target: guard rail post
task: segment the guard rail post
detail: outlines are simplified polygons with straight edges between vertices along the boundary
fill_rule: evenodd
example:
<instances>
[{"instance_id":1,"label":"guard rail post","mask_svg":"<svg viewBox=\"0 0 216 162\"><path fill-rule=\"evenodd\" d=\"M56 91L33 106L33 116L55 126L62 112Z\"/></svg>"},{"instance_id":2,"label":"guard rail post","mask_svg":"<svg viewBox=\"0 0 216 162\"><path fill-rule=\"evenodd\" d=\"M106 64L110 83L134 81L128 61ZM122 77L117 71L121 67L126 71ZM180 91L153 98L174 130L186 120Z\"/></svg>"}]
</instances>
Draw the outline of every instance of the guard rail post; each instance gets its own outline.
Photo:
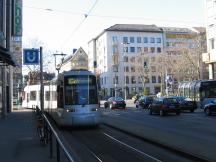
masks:
<instances>
[{"instance_id":1,"label":"guard rail post","mask_svg":"<svg viewBox=\"0 0 216 162\"><path fill-rule=\"evenodd\" d=\"M59 144L56 138L56 149L57 153L56 151L57 157L57 162L60 162L60 153Z\"/></svg>"}]
</instances>

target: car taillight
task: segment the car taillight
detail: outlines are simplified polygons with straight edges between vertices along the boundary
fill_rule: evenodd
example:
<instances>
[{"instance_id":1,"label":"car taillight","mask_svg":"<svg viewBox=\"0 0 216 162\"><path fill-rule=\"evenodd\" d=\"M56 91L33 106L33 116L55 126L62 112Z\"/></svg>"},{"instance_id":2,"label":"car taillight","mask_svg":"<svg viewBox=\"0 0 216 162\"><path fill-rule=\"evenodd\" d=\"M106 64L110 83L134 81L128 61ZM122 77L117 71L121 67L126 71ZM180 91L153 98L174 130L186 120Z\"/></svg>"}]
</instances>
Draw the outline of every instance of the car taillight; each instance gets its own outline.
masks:
<instances>
[{"instance_id":1,"label":"car taillight","mask_svg":"<svg viewBox=\"0 0 216 162\"><path fill-rule=\"evenodd\" d=\"M162 109L167 108L167 105L163 105L165 104L161 105L161 108L164 108Z\"/></svg>"}]
</instances>

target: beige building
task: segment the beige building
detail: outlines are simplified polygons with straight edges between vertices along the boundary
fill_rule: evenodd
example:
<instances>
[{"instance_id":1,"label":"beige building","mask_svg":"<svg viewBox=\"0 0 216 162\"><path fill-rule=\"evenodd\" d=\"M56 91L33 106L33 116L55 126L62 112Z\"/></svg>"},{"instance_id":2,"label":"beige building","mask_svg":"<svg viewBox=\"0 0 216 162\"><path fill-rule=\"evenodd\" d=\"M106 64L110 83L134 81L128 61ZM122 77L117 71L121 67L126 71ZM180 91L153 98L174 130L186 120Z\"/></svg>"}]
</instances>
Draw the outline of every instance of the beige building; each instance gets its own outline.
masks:
<instances>
[{"instance_id":1,"label":"beige building","mask_svg":"<svg viewBox=\"0 0 216 162\"><path fill-rule=\"evenodd\" d=\"M84 51L82 47L81 47L78 49L72 54L68 56L64 59L63 58L63 62L56 67L61 69L59 71L59 72L68 71L74 69L87 69L88 71L88 56L85 51Z\"/></svg>"}]
</instances>

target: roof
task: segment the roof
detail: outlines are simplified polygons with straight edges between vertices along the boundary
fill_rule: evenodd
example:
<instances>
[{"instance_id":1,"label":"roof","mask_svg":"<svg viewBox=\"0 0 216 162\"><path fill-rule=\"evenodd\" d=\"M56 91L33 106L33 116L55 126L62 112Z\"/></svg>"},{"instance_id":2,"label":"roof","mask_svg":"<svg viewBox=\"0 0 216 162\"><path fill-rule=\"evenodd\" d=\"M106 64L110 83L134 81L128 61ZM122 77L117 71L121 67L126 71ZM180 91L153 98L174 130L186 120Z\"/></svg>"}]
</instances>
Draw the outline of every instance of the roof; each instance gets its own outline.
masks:
<instances>
[{"instance_id":1,"label":"roof","mask_svg":"<svg viewBox=\"0 0 216 162\"><path fill-rule=\"evenodd\" d=\"M162 32L161 28L160 28L155 25L150 25L134 24L116 24L104 30L107 31L120 31L135 32L157 32L162 33Z\"/></svg>"},{"instance_id":2,"label":"roof","mask_svg":"<svg viewBox=\"0 0 216 162\"><path fill-rule=\"evenodd\" d=\"M167 33L183 34L193 33L195 32L187 28L183 28L173 27L161 27L164 32Z\"/></svg>"},{"instance_id":3,"label":"roof","mask_svg":"<svg viewBox=\"0 0 216 162\"><path fill-rule=\"evenodd\" d=\"M0 61L1 63L5 63L9 65L16 66L17 65L15 60L14 60L13 56L7 49L0 46Z\"/></svg>"},{"instance_id":4,"label":"roof","mask_svg":"<svg viewBox=\"0 0 216 162\"><path fill-rule=\"evenodd\" d=\"M108 31L125 32L150 32L161 33L163 32L161 28L160 28L155 25L151 25L135 24L116 24L112 26L106 29L105 29L98 35L94 38L88 42L88 43L95 39L99 38L102 35L106 32Z\"/></svg>"},{"instance_id":5,"label":"roof","mask_svg":"<svg viewBox=\"0 0 216 162\"><path fill-rule=\"evenodd\" d=\"M81 46L80 48L75 51L75 53L69 55L65 58L64 59L62 63L62 64L66 63L71 60L79 53L83 53L87 55Z\"/></svg>"}]
</instances>

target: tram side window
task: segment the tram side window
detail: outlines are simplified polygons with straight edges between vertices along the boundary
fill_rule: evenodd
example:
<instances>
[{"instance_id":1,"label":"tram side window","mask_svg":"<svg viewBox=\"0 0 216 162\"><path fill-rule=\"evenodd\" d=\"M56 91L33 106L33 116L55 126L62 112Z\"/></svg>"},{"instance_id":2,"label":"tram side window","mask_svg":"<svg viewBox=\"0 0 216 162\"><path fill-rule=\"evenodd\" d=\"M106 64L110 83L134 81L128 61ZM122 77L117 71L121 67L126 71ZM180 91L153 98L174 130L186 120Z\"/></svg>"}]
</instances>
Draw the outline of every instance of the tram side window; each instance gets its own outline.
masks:
<instances>
[{"instance_id":1,"label":"tram side window","mask_svg":"<svg viewBox=\"0 0 216 162\"><path fill-rule=\"evenodd\" d=\"M30 91L30 99L31 101L35 101L36 99L36 91Z\"/></svg>"},{"instance_id":2,"label":"tram side window","mask_svg":"<svg viewBox=\"0 0 216 162\"><path fill-rule=\"evenodd\" d=\"M59 108L63 108L63 87L58 86L57 89L57 104Z\"/></svg>"},{"instance_id":3,"label":"tram side window","mask_svg":"<svg viewBox=\"0 0 216 162\"><path fill-rule=\"evenodd\" d=\"M57 93L55 91L51 91L51 99L52 101L56 101L57 99Z\"/></svg>"},{"instance_id":4,"label":"tram side window","mask_svg":"<svg viewBox=\"0 0 216 162\"><path fill-rule=\"evenodd\" d=\"M45 100L48 101L50 100L50 93L51 92L47 91L45 93Z\"/></svg>"}]
</instances>

